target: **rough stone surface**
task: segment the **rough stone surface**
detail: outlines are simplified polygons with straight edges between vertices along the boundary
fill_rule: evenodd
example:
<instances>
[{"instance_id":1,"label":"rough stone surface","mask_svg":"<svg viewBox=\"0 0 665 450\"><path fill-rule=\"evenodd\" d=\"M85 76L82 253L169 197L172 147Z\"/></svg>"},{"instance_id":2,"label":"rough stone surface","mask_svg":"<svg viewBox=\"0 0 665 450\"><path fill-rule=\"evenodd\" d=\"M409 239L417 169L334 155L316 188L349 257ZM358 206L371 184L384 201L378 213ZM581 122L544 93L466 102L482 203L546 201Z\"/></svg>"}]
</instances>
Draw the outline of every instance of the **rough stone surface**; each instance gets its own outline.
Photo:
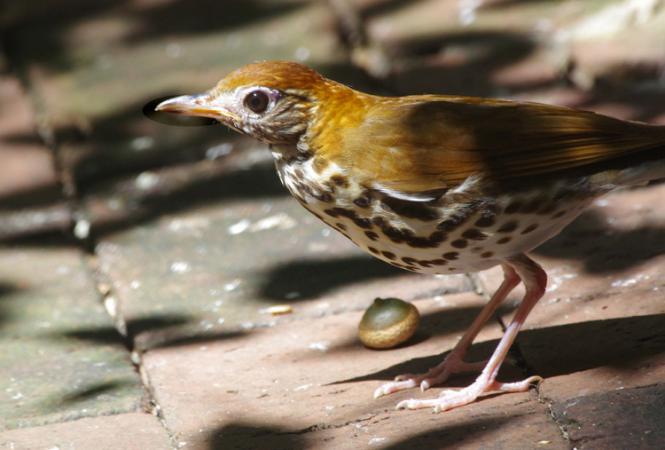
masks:
<instances>
[{"instance_id":1,"label":"rough stone surface","mask_svg":"<svg viewBox=\"0 0 665 450\"><path fill-rule=\"evenodd\" d=\"M153 450L163 450L172 449L168 435L155 417L144 413L131 413L111 416L88 418L38 427L0 432L0 449L5 450L50 450L54 449L71 450L84 450L88 449L105 450L130 449Z\"/></svg>"},{"instance_id":2,"label":"rough stone surface","mask_svg":"<svg viewBox=\"0 0 665 450\"><path fill-rule=\"evenodd\" d=\"M27 94L21 87L18 78L8 71L0 47L0 100L2 104L0 111L0 161L2 161L2 175L0 179L0 240L57 229L64 230L70 225L69 211L61 195L51 153L38 136Z\"/></svg>"},{"instance_id":3,"label":"rough stone surface","mask_svg":"<svg viewBox=\"0 0 665 450\"><path fill-rule=\"evenodd\" d=\"M18 80L14 76L2 74L0 65L0 98L3 106L0 112L0 157L3 163L3 176L0 182L0 197L5 205L8 198L19 195L25 196L37 191L55 188L56 197L58 193L56 185L57 180L50 152L41 142L34 129L33 120L27 97L21 88Z\"/></svg>"},{"instance_id":4,"label":"rough stone surface","mask_svg":"<svg viewBox=\"0 0 665 450\"><path fill-rule=\"evenodd\" d=\"M580 449L619 448L642 449L655 449L660 447L665 440L665 413L662 407L665 397L665 388L662 383L638 388L611 390L604 392L570 399L564 402L555 404L552 408L554 417L560 424L574 447Z\"/></svg>"},{"instance_id":5,"label":"rough stone surface","mask_svg":"<svg viewBox=\"0 0 665 450\"><path fill-rule=\"evenodd\" d=\"M82 263L82 256L76 250L53 248L0 248L0 380L0 429L32 426L91 416L111 414L139 410L144 395L142 386L119 336L114 329L110 318L101 306L94 287Z\"/></svg>"},{"instance_id":6,"label":"rough stone surface","mask_svg":"<svg viewBox=\"0 0 665 450\"><path fill-rule=\"evenodd\" d=\"M662 43L665 38L665 4L662 0L612 2L590 16L582 16L578 21L559 31L561 39L568 42L570 50L570 57L574 64L570 75L572 80L584 88L592 88L601 84L616 86L636 85L649 90L662 85L663 60Z\"/></svg>"}]
</instances>

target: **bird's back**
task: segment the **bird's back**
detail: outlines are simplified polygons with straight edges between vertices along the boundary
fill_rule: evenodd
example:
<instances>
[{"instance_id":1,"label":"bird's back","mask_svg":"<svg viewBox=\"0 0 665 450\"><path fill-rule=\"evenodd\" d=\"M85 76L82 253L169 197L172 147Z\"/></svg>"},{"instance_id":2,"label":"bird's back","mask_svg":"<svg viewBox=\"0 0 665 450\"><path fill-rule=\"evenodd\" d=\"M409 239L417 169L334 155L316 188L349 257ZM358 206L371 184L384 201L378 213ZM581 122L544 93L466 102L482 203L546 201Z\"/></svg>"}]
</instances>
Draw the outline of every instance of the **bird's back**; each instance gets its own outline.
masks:
<instances>
[{"instance_id":1,"label":"bird's back","mask_svg":"<svg viewBox=\"0 0 665 450\"><path fill-rule=\"evenodd\" d=\"M589 112L549 105L463 97L441 96L377 97L356 93L358 97L350 118L336 117L334 111L343 116L345 111L331 104L321 108L321 114L332 116L327 122L330 128L313 139L313 146L321 157L337 161L361 178L366 177L393 190L413 193L458 186L471 176L479 176L503 184L524 181L528 179L590 174L636 166L646 161L665 159L665 127L621 120Z\"/></svg>"}]
</instances>

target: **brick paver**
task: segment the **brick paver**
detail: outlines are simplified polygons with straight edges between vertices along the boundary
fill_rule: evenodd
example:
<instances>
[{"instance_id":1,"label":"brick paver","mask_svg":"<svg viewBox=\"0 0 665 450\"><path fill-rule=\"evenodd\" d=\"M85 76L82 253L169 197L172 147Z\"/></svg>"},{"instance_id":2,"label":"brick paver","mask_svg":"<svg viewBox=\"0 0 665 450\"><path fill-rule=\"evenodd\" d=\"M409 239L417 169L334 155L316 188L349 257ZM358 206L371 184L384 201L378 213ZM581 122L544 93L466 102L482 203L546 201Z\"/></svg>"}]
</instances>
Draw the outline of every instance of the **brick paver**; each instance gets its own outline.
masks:
<instances>
[{"instance_id":1,"label":"brick paver","mask_svg":"<svg viewBox=\"0 0 665 450\"><path fill-rule=\"evenodd\" d=\"M0 111L0 156L2 175L0 179L0 239L54 230L66 230L70 225L69 211L61 193L51 151L42 141L38 133L27 94L22 88L19 79L9 71L9 66L0 47L0 100L2 104Z\"/></svg>"},{"instance_id":2,"label":"brick paver","mask_svg":"<svg viewBox=\"0 0 665 450\"><path fill-rule=\"evenodd\" d=\"M147 414L133 413L108 416L95 417L37 427L0 432L0 449L5 450L31 449L29 450L75 449L115 450L122 449L165 450L173 448L167 434L154 416Z\"/></svg>"},{"instance_id":3,"label":"brick paver","mask_svg":"<svg viewBox=\"0 0 665 450\"><path fill-rule=\"evenodd\" d=\"M144 395L143 388L120 337L116 332L111 319L102 306L79 252L71 248L15 247L0 249L0 414L0 430L38 425L92 416L104 415L141 410Z\"/></svg>"},{"instance_id":4,"label":"brick paver","mask_svg":"<svg viewBox=\"0 0 665 450\"><path fill-rule=\"evenodd\" d=\"M425 320L418 344L391 351L377 352L363 348L354 336L362 312L347 312L316 319L305 318L254 332L240 339L231 339L174 349L166 348L148 352L145 357L145 368L150 373L157 400L164 407L166 423L183 441L203 447L211 435L200 434L200 430L212 431L221 448L251 448L258 441L269 447L268 433L302 435L307 448L363 448L367 447L396 448L414 438L418 444L432 443L447 435L438 445L457 443L457 448L474 448L496 441L497 448L513 448L517 444L532 447L542 440L552 441L552 448L566 448L555 422L547 417L544 405L538 402L534 394L493 397L466 408L437 415L428 410L412 411L395 411L394 406L400 399L436 395L436 390L422 394L418 390L372 400L372 392L381 383L402 372L422 371L437 361L440 353L452 347L462 331L463 324L468 323L484 303L476 294L443 295L439 300L416 301ZM479 338L480 345L474 349L475 357L487 356L501 333L497 324L484 329ZM520 377L519 370L508 368L506 377ZM507 438L519 433L523 436L517 441ZM200 360L208 361L205 367L200 367ZM182 370L195 365L198 370ZM275 448L290 448L285 444Z\"/></svg>"}]
</instances>

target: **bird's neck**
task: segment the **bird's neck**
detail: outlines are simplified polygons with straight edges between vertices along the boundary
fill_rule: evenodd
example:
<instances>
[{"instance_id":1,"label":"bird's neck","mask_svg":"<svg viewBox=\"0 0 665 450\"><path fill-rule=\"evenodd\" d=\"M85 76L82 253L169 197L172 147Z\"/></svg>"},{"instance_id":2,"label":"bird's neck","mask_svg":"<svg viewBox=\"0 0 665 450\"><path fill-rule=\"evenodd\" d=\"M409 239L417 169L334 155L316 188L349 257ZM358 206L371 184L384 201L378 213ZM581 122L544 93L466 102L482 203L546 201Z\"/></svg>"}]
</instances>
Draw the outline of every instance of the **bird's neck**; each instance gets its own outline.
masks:
<instances>
[{"instance_id":1,"label":"bird's neck","mask_svg":"<svg viewBox=\"0 0 665 450\"><path fill-rule=\"evenodd\" d=\"M350 159L345 153L345 133L362 125L367 115L367 111L373 107L377 98L351 89L343 85L331 82L324 94L318 93L316 105L312 110L307 129L294 144L271 144L271 151L283 184L295 195L293 185L295 178L300 178L299 182L314 185L322 183L333 174L342 173L346 176L352 176L353 168L344 162Z\"/></svg>"},{"instance_id":2,"label":"bird's neck","mask_svg":"<svg viewBox=\"0 0 665 450\"><path fill-rule=\"evenodd\" d=\"M316 156L311 152L304 152L294 146L273 146L271 148L279 178L282 183L299 202L309 210L318 210L318 206L324 205L332 199L332 192L328 181L332 172L339 173L339 168Z\"/></svg>"},{"instance_id":3,"label":"bird's neck","mask_svg":"<svg viewBox=\"0 0 665 450\"><path fill-rule=\"evenodd\" d=\"M313 152L309 144L309 141L304 133L300 137L296 143L290 144L271 144L270 147L271 152L277 164L291 164L297 162L301 163L310 159L313 157Z\"/></svg>"}]
</instances>

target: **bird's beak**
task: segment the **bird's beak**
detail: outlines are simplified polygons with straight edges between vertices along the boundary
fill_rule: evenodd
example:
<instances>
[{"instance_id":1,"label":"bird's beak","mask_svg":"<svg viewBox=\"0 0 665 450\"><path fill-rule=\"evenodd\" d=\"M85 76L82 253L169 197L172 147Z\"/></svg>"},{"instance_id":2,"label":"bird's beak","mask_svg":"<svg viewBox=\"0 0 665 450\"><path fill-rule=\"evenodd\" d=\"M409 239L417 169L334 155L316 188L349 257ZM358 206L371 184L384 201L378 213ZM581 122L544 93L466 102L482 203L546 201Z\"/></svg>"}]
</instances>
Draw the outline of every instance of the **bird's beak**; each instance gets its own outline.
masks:
<instances>
[{"instance_id":1,"label":"bird's beak","mask_svg":"<svg viewBox=\"0 0 665 450\"><path fill-rule=\"evenodd\" d=\"M155 110L192 116L205 117L216 119L222 122L236 122L240 119L225 108L213 104L209 94L198 94L196 95L185 95L176 97L163 101L156 106Z\"/></svg>"}]
</instances>

